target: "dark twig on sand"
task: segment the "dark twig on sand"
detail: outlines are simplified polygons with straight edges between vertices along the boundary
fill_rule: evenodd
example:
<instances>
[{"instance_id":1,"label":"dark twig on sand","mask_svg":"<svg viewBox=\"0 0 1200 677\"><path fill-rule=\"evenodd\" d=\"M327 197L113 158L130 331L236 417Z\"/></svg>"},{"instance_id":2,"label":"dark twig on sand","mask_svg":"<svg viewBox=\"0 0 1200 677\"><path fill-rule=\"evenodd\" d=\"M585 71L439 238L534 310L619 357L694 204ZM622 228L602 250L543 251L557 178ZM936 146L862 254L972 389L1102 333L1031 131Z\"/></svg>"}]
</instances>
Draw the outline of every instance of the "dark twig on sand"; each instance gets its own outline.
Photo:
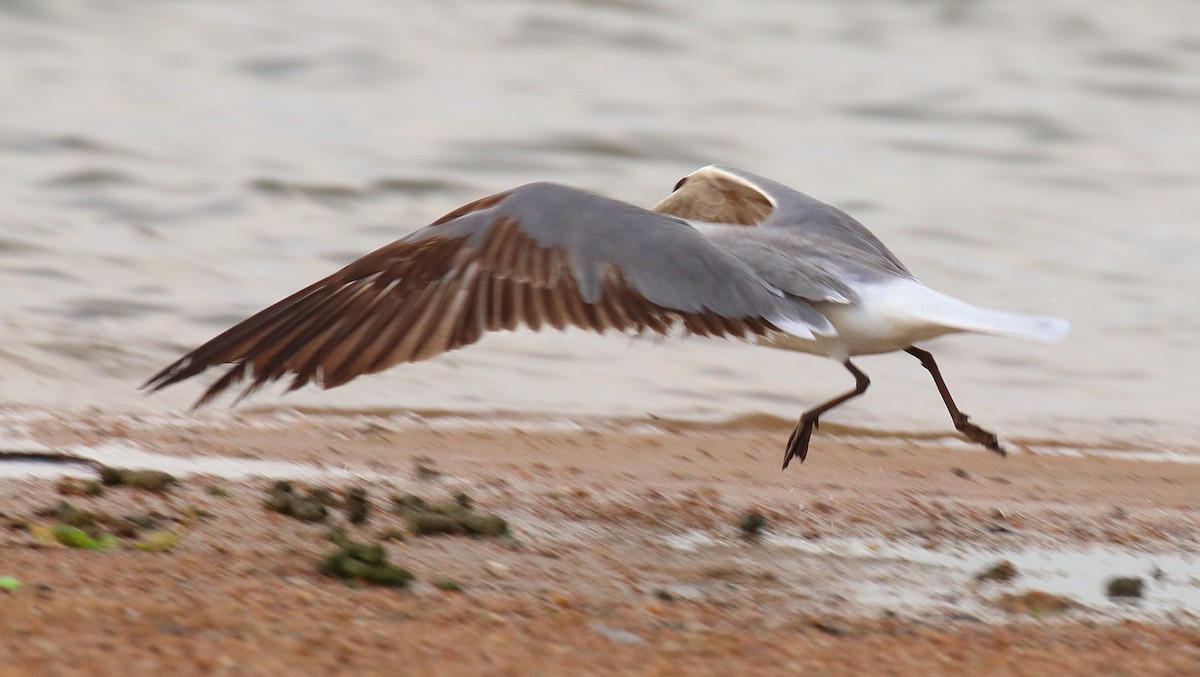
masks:
<instances>
[{"instance_id":1,"label":"dark twig on sand","mask_svg":"<svg viewBox=\"0 0 1200 677\"><path fill-rule=\"evenodd\" d=\"M0 462L36 462L78 464L89 466L99 474L105 466L102 462L68 453L50 451L44 452L17 450L0 450Z\"/></svg>"}]
</instances>

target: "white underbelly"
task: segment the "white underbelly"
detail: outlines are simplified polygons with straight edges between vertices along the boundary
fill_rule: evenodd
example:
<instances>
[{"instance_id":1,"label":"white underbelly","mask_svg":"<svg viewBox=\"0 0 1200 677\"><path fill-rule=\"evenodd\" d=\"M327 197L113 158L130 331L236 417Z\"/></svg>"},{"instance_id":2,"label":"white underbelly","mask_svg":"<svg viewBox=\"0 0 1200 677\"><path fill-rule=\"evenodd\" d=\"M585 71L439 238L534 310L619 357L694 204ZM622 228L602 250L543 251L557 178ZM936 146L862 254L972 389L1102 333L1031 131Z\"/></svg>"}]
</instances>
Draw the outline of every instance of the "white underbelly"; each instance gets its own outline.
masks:
<instances>
[{"instance_id":1,"label":"white underbelly","mask_svg":"<svg viewBox=\"0 0 1200 677\"><path fill-rule=\"evenodd\" d=\"M851 356L892 352L906 348L917 342L960 330L929 321L922 305L933 298L925 296L927 292L940 296L911 279L859 291L858 302L851 304L823 302L812 305L832 323L837 333L832 336L817 336L810 338L781 333L759 339L757 344L827 356L841 361Z\"/></svg>"}]
</instances>

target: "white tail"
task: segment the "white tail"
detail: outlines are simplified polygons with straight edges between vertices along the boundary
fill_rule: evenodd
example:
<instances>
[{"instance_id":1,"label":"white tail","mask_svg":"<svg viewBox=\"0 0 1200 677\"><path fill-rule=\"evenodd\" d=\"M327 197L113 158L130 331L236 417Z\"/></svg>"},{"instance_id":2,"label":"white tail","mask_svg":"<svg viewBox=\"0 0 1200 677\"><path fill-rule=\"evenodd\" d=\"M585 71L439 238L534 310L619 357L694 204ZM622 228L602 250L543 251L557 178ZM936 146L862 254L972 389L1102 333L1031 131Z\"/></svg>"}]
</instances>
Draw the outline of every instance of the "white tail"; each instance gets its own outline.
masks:
<instances>
[{"instance_id":1,"label":"white tail","mask_svg":"<svg viewBox=\"0 0 1200 677\"><path fill-rule=\"evenodd\" d=\"M1070 322L1061 318L988 309L974 306L926 287L915 314L926 320L952 329L1050 343L1058 342L1066 336L1070 328Z\"/></svg>"},{"instance_id":2,"label":"white tail","mask_svg":"<svg viewBox=\"0 0 1200 677\"><path fill-rule=\"evenodd\" d=\"M1067 320L1055 317L1025 314L972 307L972 316L955 318L945 322L949 326L973 332L1037 341L1045 343L1055 343L1060 341L1069 333L1070 325Z\"/></svg>"}]
</instances>

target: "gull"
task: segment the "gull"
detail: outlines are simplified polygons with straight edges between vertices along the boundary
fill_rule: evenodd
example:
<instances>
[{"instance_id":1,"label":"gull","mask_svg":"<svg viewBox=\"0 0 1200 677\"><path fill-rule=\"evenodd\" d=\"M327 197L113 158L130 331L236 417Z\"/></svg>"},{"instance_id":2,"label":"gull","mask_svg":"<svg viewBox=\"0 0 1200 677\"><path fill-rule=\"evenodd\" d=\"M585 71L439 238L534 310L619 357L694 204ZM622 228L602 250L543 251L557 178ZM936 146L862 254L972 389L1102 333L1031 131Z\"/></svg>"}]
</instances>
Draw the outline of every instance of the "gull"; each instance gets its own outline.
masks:
<instances>
[{"instance_id":1,"label":"gull","mask_svg":"<svg viewBox=\"0 0 1200 677\"><path fill-rule=\"evenodd\" d=\"M922 285L880 240L847 213L770 179L728 167L708 165L681 179L669 195L650 210L557 183L532 183L470 202L409 235L384 246L244 320L178 359L142 385L152 392L220 365L231 365L195 402L199 408L227 389L248 380L238 400L279 379L290 378L287 392L312 383L328 389L402 363L424 360L477 342L486 331L577 327L602 333L613 330L633 335L685 333L746 340L758 345L808 353L837 360L855 377L854 388L803 412L787 443L783 465L805 457L821 415L866 391L871 381L849 358L904 350L929 371L958 432L1002 456L1006 453L996 435L974 424L958 409L931 353L914 345L942 335L969 332L1048 342L1062 340L1070 326L1064 319L979 308Z\"/></svg>"}]
</instances>

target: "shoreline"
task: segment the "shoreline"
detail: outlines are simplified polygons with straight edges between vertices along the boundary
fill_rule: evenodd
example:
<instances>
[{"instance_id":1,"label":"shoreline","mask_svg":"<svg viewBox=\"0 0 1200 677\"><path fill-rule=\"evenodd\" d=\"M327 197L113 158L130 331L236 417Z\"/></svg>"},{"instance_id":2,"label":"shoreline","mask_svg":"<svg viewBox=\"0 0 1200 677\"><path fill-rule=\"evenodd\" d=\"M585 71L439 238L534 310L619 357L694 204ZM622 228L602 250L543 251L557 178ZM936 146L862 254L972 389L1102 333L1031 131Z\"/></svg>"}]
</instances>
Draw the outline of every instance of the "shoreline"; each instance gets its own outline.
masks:
<instances>
[{"instance_id":1,"label":"shoreline","mask_svg":"<svg viewBox=\"0 0 1200 677\"><path fill-rule=\"evenodd\" d=\"M395 432L424 428L550 431L556 430L642 432L710 432L715 433L768 432L781 435L780 449L796 423L795 418L768 413L741 413L721 418L688 418L654 415L612 415L497 409L419 409L400 407L343 408L322 406L244 405L236 409L211 408L200 411L105 411L96 407L74 410L0 404L0 445L23 439L25 430L47 422L71 425L81 431L105 431L118 436L123 430L145 428L179 428L199 431L248 426L280 429L297 420L308 419L339 425L363 424L382 427ZM1122 438L1106 433L1086 440L1061 434L1036 433L1023 435L1000 435L1009 453L1051 456L1110 456L1132 460L1200 463L1200 448L1139 435ZM832 420L822 422L814 443L821 437L860 442L876 441L930 444L979 452L977 445L966 440L951 425L902 428L852 424Z\"/></svg>"},{"instance_id":2,"label":"shoreline","mask_svg":"<svg viewBox=\"0 0 1200 677\"><path fill-rule=\"evenodd\" d=\"M1200 665L1200 588L1190 562L1200 550L1200 466L1110 457L1016 453L1005 459L956 441L819 432L807 463L779 472L789 422L767 416L713 425L662 421L477 421L454 416L276 411L241 411L234 417L28 416L18 431L46 449L107 452L105 459L223 459L235 465L276 464L280 472L231 479L204 467L180 470L178 483L165 494L115 487L98 497L60 495L56 478L0 478L0 575L20 578L21 589L0 594L7 615L0 653L23 674L75 674L86 664L103 674L126 672L124 661L189 675L327 668L385 674L401 666L434 674L522 673L573 669L593 674L718 673L741 669L785 673L803 669L859 675L883 654L897 655L896 674L949 674L1056 670L1074 675L1121 668L1136 674L1177 674ZM381 540L389 560L412 571L417 580L408 591L347 585L318 572L332 525L365 542L408 527L389 507L392 495L413 494L442 502L461 492L476 505L507 520L513 540L405 534L406 540ZM144 552L126 544L98 553L36 540L29 526L48 523L37 512L65 499L78 508L109 513L156 512L179 541L164 552ZM370 523L356 527L334 509L327 523L311 524L265 510L263 499L274 479L293 473L298 487L326 487L340 497L355 487L365 489L374 507ZM1147 584L1141 604L1109 600L1101 589L1109 575L1138 576ZM1010 557L1020 573L1012 582L976 581L983 568ZM743 539L738 526L753 512L766 522L762 537ZM1029 591L1062 597L1067 607L1047 607ZM1044 553L1083 558L1038 568ZM436 587L443 576L455 580L462 593ZM1055 577L1053 567L1096 571Z\"/></svg>"}]
</instances>

